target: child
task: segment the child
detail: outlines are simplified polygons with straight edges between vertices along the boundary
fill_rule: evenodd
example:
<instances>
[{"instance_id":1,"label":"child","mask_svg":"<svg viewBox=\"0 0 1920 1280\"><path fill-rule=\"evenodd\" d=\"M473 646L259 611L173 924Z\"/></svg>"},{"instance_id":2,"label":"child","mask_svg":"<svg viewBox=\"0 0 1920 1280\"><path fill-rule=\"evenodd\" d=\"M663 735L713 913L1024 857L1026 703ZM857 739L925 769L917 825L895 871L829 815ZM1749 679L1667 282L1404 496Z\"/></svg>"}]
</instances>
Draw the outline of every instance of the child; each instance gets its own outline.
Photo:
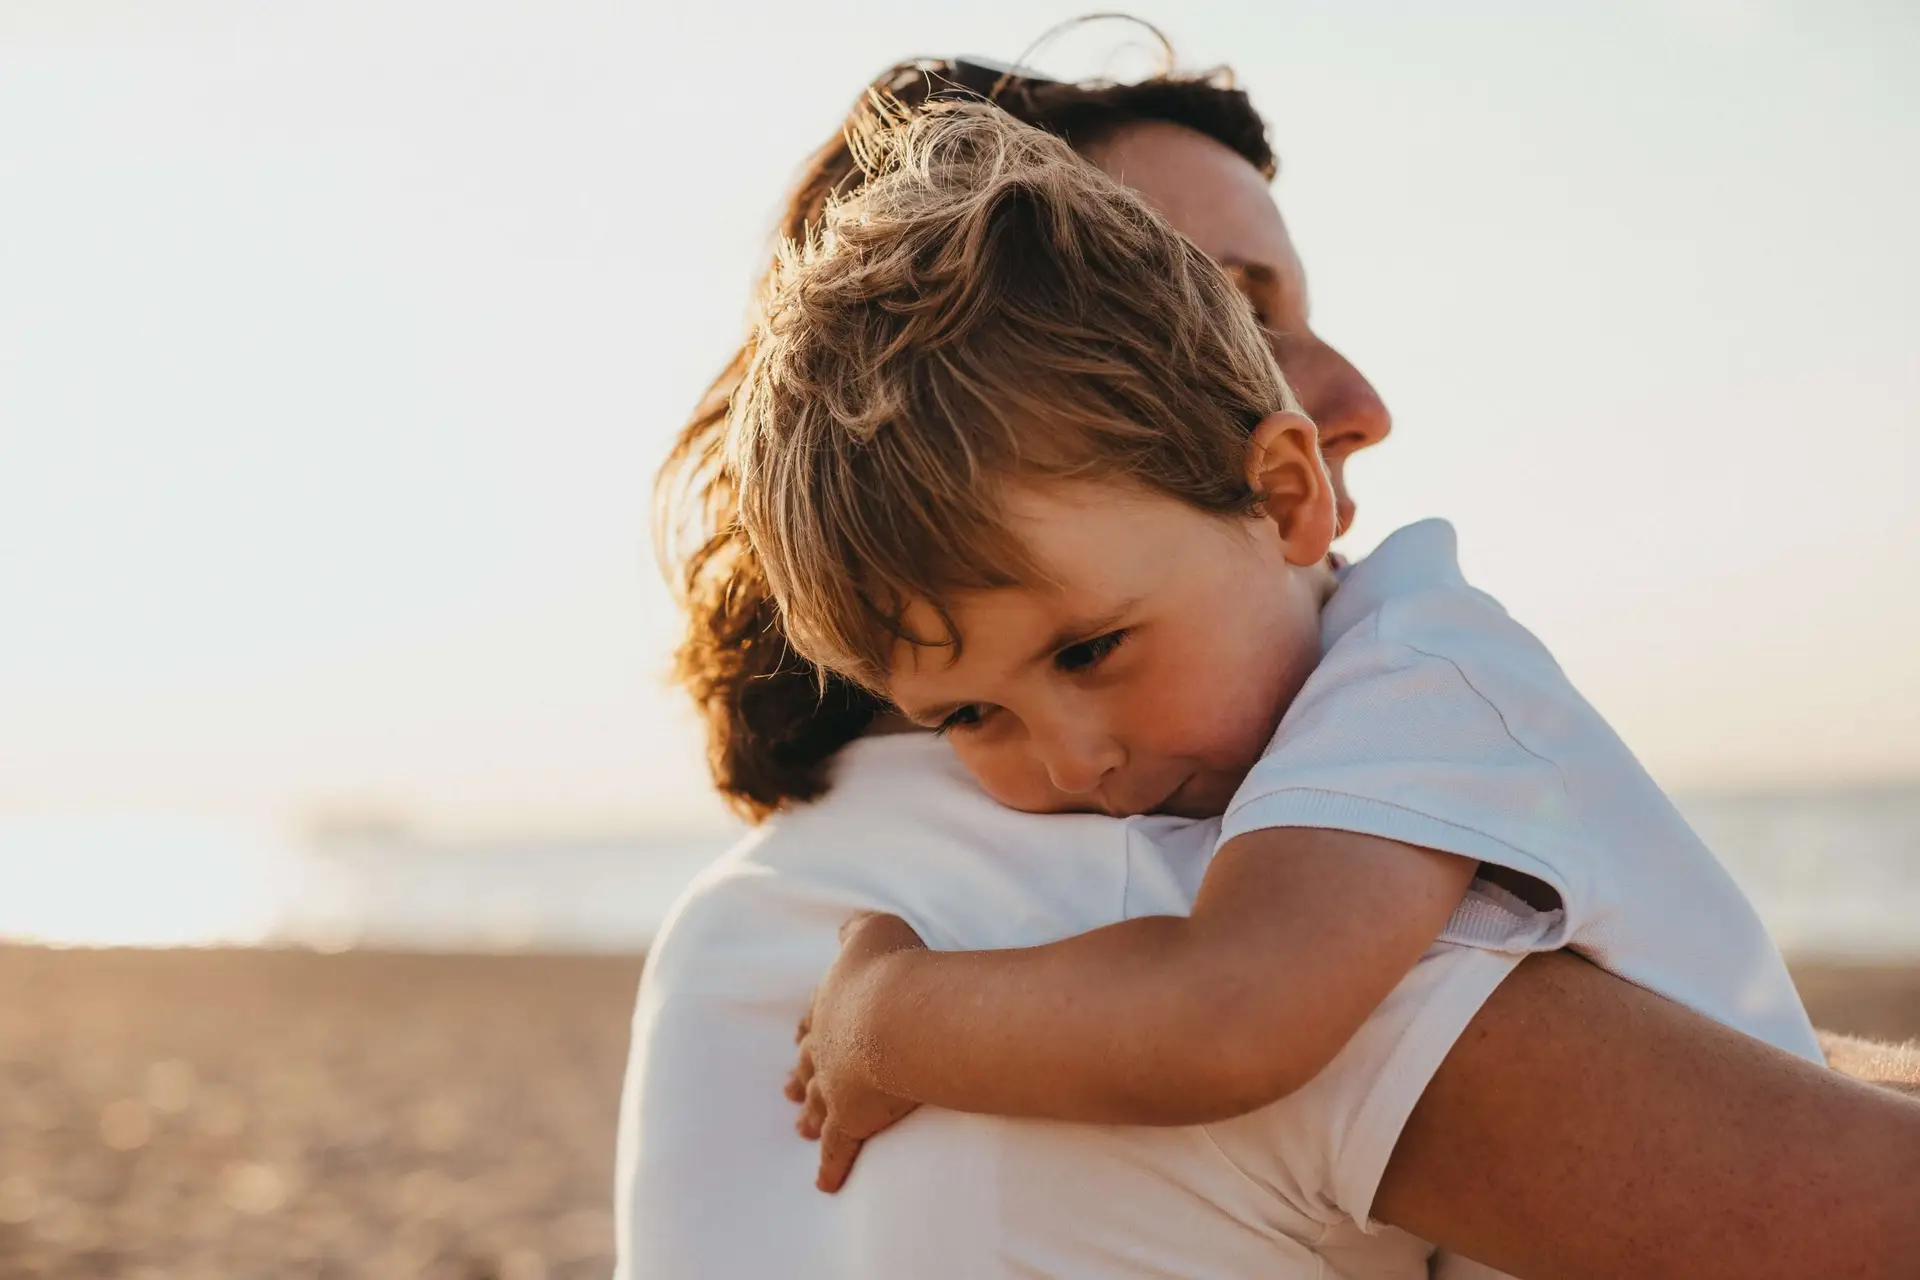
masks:
<instances>
[{"instance_id":1,"label":"child","mask_svg":"<svg viewBox=\"0 0 1920 1280\"><path fill-rule=\"evenodd\" d=\"M816 993L789 1093L804 1104L801 1132L821 1138L821 1186L836 1189L864 1140L918 1105L1102 1123L1198 1124L1265 1106L1315 1076L1436 939L1510 949L1574 947L1621 975L1816 1062L1819 1050L1778 954L1729 877L1535 640L1459 576L1450 528L1433 521L1403 530L1350 570L1329 566L1335 507L1312 424L1298 413L1256 322L1223 273L1140 202L1054 140L987 107L940 107L874 143L874 177L804 246L791 246L765 300L754 363L732 409L728 457L744 523L799 651L885 695L906 719L943 734L990 795L1021 810L1224 816L1217 852L1188 917L1140 918L1043 947L936 954L901 920L873 915L848 922L842 955Z\"/></svg>"}]
</instances>

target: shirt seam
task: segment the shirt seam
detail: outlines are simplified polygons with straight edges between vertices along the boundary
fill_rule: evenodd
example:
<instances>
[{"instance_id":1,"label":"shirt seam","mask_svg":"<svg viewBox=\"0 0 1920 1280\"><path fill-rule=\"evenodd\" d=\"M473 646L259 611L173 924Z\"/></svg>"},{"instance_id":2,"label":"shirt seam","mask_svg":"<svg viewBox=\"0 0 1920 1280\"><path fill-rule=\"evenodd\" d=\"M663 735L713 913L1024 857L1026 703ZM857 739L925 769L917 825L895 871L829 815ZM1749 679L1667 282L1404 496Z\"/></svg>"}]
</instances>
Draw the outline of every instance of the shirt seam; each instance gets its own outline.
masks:
<instances>
[{"instance_id":1,"label":"shirt seam","mask_svg":"<svg viewBox=\"0 0 1920 1280\"><path fill-rule=\"evenodd\" d=\"M1389 641L1408 651L1446 664L1453 669L1467 688L1493 712L1510 741L1529 756L1546 764L1553 770L1564 794L1571 795L1565 774L1558 762L1534 749L1516 734L1499 704L1477 686L1457 661L1449 655L1432 652L1404 640L1397 639Z\"/></svg>"},{"instance_id":2,"label":"shirt seam","mask_svg":"<svg viewBox=\"0 0 1920 1280\"><path fill-rule=\"evenodd\" d=\"M1459 663L1449 655L1435 653L1403 640L1394 641L1409 651L1445 663L1453 669L1467 688L1493 712L1510 741L1530 757L1548 765L1554 772L1563 796L1571 801L1572 793L1564 771L1556 759L1547 756L1534 749L1516 734L1499 704L1477 686ZM1516 847L1482 832L1483 836L1511 849ZM1585 865L1591 860L1582 858L1584 884ZM1562 907L1570 906L1563 900Z\"/></svg>"}]
</instances>

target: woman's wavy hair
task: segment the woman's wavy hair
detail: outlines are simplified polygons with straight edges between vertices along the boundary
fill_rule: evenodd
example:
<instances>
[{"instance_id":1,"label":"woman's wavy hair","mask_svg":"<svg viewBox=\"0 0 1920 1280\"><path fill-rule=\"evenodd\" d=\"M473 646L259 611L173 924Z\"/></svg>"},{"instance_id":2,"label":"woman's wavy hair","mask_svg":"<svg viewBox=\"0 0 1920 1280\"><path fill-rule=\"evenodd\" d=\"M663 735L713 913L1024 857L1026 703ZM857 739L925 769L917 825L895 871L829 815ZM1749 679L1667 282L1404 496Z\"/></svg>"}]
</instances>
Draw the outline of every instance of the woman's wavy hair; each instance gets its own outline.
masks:
<instances>
[{"instance_id":1,"label":"woman's wavy hair","mask_svg":"<svg viewBox=\"0 0 1920 1280\"><path fill-rule=\"evenodd\" d=\"M882 701L845 679L823 673L789 646L765 576L738 522L737 493L724 461L727 414L754 354L749 340L734 353L681 429L655 483L655 530L661 563L686 615L686 629L674 656L673 678L688 690L706 725L709 767L717 789L739 814L755 822L788 805L813 799L826 790L828 761L887 709ZM853 107L841 132L808 159L786 202L775 243L804 242L833 197L847 194L863 181L862 148L874 130L937 99L982 99L1082 150L1129 123L1162 122L1188 127L1228 146L1270 179L1277 168L1263 121L1225 68L1197 74L1162 73L1136 82L1061 82L960 60L915 60L896 64L872 83Z\"/></svg>"}]
</instances>

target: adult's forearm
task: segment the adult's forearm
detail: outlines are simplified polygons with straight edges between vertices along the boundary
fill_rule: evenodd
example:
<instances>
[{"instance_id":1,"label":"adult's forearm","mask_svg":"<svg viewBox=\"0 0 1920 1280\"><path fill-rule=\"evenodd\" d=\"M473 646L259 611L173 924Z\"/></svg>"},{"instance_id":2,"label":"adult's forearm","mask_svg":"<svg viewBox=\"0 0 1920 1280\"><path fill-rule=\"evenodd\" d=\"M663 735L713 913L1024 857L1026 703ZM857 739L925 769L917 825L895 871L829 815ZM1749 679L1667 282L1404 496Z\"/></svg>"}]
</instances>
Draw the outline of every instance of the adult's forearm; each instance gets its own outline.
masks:
<instances>
[{"instance_id":1,"label":"adult's forearm","mask_svg":"<svg viewBox=\"0 0 1920 1280\"><path fill-rule=\"evenodd\" d=\"M1403 1132L1375 1201L1375 1215L1464 1255L1533 1280L1567 1277L1697 1277L1911 1276L1920 1256L1920 1102L1859 1084L1720 1026L1564 953L1529 958L1490 998L1438 1071Z\"/></svg>"}]
</instances>

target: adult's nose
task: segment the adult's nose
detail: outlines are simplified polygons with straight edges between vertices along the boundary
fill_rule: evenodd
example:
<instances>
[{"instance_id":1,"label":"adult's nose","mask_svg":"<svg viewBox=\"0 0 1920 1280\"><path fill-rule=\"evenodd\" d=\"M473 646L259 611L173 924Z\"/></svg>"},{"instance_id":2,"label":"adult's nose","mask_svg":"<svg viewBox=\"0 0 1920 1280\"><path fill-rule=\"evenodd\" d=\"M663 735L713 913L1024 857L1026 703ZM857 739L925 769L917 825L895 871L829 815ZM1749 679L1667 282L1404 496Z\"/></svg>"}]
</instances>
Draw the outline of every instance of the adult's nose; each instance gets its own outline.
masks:
<instances>
[{"instance_id":1,"label":"adult's nose","mask_svg":"<svg viewBox=\"0 0 1920 1280\"><path fill-rule=\"evenodd\" d=\"M1306 334L1276 344L1277 352L1305 412L1318 425L1320 446L1334 482L1339 529L1343 532L1352 521L1356 506L1347 489L1344 469L1347 458L1386 439L1392 431L1391 415L1377 391L1359 370L1338 351L1314 335Z\"/></svg>"},{"instance_id":2,"label":"adult's nose","mask_svg":"<svg viewBox=\"0 0 1920 1280\"><path fill-rule=\"evenodd\" d=\"M1333 347L1317 339L1311 388L1297 388L1305 411L1319 425L1323 452L1337 452L1343 457L1384 441L1392 431L1391 415L1377 391L1356 366Z\"/></svg>"}]
</instances>

